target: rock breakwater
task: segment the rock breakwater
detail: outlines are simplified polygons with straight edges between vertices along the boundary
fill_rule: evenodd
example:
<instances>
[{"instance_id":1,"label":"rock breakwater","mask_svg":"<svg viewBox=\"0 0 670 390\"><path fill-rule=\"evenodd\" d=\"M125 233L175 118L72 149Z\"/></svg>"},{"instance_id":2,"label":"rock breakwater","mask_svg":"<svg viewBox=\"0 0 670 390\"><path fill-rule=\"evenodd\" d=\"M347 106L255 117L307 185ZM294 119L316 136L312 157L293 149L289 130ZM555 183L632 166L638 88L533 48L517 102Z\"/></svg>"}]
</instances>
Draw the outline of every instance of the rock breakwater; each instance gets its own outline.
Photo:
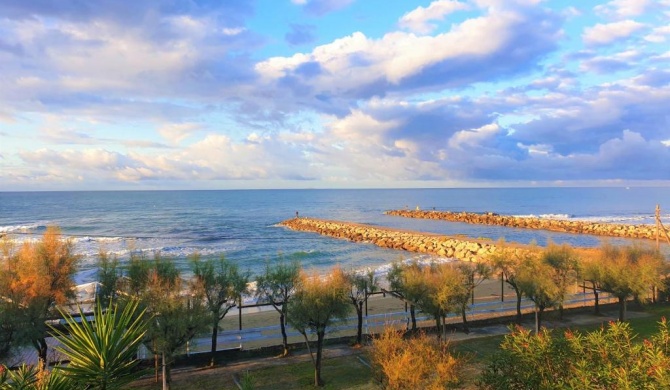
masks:
<instances>
[{"instance_id":1,"label":"rock breakwater","mask_svg":"<svg viewBox=\"0 0 670 390\"><path fill-rule=\"evenodd\" d=\"M495 225L508 227L532 229L581 234L642 239L656 239L656 227L652 225L628 225L557 219L530 217L521 217L489 213L453 212L449 211L419 210L389 210L384 214L395 216L414 218L442 220L475 224Z\"/></svg>"},{"instance_id":2,"label":"rock breakwater","mask_svg":"<svg viewBox=\"0 0 670 390\"><path fill-rule=\"evenodd\" d=\"M312 232L331 237L350 240L356 242L368 242L384 248L403 250L413 252L430 254L467 261L477 261L495 252L496 244L482 240L466 240L458 238L427 233L398 230L368 225L300 217L283 221L278 224L297 231Z\"/></svg>"}]
</instances>

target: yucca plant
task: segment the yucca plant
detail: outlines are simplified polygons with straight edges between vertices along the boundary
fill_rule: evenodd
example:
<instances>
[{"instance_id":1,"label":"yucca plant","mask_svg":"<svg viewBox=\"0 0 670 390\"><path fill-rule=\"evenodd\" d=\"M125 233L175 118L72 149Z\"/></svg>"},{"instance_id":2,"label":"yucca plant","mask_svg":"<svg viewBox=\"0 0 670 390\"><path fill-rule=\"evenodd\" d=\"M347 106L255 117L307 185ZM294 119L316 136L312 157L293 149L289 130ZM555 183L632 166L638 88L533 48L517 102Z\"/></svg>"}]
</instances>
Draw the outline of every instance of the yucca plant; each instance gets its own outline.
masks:
<instances>
[{"instance_id":1,"label":"yucca plant","mask_svg":"<svg viewBox=\"0 0 670 390\"><path fill-rule=\"evenodd\" d=\"M145 311L138 311L138 301L131 301L120 311L117 304L111 305L105 312L100 304L96 305L93 321L88 321L80 307L81 322L77 322L72 316L66 313L61 313L64 317L69 334L52 327L52 335L63 345L55 348L69 359L69 365L56 368L83 388L105 390L120 389L145 373L136 369L139 361L136 357L136 352L143 339L147 329L147 322L144 317Z\"/></svg>"},{"instance_id":2,"label":"yucca plant","mask_svg":"<svg viewBox=\"0 0 670 390\"><path fill-rule=\"evenodd\" d=\"M68 390L79 389L70 379L63 376L57 370L50 372L46 370L42 370L37 366L23 364L18 369L10 371L5 366L0 366L0 390Z\"/></svg>"}]
</instances>

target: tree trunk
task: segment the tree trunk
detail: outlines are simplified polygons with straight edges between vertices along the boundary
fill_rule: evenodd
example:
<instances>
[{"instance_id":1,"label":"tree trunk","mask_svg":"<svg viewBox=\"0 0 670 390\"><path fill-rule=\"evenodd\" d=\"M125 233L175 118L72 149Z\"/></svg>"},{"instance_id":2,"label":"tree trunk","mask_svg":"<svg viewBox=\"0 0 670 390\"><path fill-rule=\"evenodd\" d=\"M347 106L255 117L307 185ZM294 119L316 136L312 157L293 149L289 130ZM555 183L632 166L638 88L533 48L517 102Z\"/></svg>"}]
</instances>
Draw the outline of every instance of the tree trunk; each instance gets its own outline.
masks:
<instances>
[{"instance_id":1,"label":"tree trunk","mask_svg":"<svg viewBox=\"0 0 670 390\"><path fill-rule=\"evenodd\" d=\"M559 319L562 320L563 320L564 308L562 302L559 306Z\"/></svg>"},{"instance_id":2,"label":"tree trunk","mask_svg":"<svg viewBox=\"0 0 670 390\"><path fill-rule=\"evenodd\" d=\"M362 342L362 336L363 314L363 303L362 301L357 304L356 308L358 320L357 329L357 335L356 344L361 346Z\"/></svg>"},{"instance_id":3,"label":"tree trunk","mask_svg":"<svg viewBox=\"0 0 670 390\"><path fill-rule=\"evenodd\" d=\"M594 309L595 315L600 315L599 300L599 293L596 287L596 284L592 282L592 286L594 295Z\"/></svg>"},{"instance_id":4,"label":"tree trunk","mask_svg":"<svg viewBox=\"0 0 670 390\"><path fill-rule=\"evenodd\" d=\"M217 338L218 340L218 315L216 315L215 318L212 329L211 344L211 350L210 365L211 367L215 366L216 362Z\"/></svg>"},{"instance_id":5,"label":"tree trunk","mask_svg":"<svg viewBox=\"0 0 670 390\"><path fill-rule=\"evenodd\" d=\"M165 390L170 390L170 378L168 377L169 373L168 372L167 361L166 356L164 351L162 354L162 389Z\"/></svg>"},{"instance_id":6,"label":"tree trunk","mask_svg":"<svg viewBox=\"0 0 670 390\"><path fill-rule=\"evenodd\" d=\"M514 290L515 290L517 299L516 302L516 321L519 325L520 324L522 320L521 305L522 295L520 290L515 286L513 286Z\"/></svg>"},{"instance_id":7,"label":"tree trunk","mask_svg":"<svg viewBox=\"0 0 670 390\"><path fill-rule=\"evenodd\" d=\"M410 313L412 326L411 330L415 332L417 328L416 319L415 307L414 305L410 305Z\"/></svg>"},{"instance_id":8,"label":"tree trunk","mask_svg":"<svg viewBox=\"0 0 670 390\"><path fill-rule=\"evenodd\" d=\"M282 337L282 342L283 348L282 357L286 357L289 353L288 349L288 345L286 327L286 322L285 318L286 318L283 312L280 312L280 325Z\"/></svg>"},{"instance_id":9,"label":"tree trunk","mask_svg":"<svg viewBox=\"0 0 670 390\"><path fill-rule=\"evenodd\" d=\"M626 319L627 303L626 297L618 297L619 309L619 321L623 322Z\"/></svg>"},{"instance_id":10,"label":"tree trunk","mask_svg":"<svg viewBox=\"0 0 670 390\"><path fill-rule=\"evenodd\" d=\"M544 305L540 305L537 314L537 319L536 323L537 331L538 333L540 329L542 324L542 318L545 307Z\"/></svg>"},{"instance_id":11,"label":"tree trunk","mask_svg":"<svg viewBox=\"0 0 670 390\"><path fill-rule=\"evenodd\" d=\"M38 354L39 367L43 370L48 368L47 354L48 350L48 346L46 342L45 338L40 338L34 341L34 345L37 350Z\"/></svg>"},{"instance_id":12,"label":"tree trunk","mask_svg":"<svg viewBox=\"0 0 670 390\"><path fill-rule=\"evenodd\" d=\"M435 318L436 322L437 338L438 342L440 342L442 338L442 334L441 317L440 313L436 313Z\"/></svg>"},{"instance_id":13,"label":"tree trunk","mask_svg":"<svg viewBox=\"0 0 670 390\"><path fill-rule=\"evenodd\" d=\"M462 318L463 326L463 331L467 334L469 333L469 329L467 320L466 311L466 306L462 304L461 309Z\"/></svg>"},{"instance_id":14,"label":"tree trunk","mask_svg":"<svg viewBox=\"0 0 670 390\"><path fill-rule=\"evenodd\" d=\"M316 349L315 372L315 386L319 387L324 385L323 381L321 377L321 366L322 358L323 342L325 335L325 331L321 330L317 330L317 344Z\"/></svg>"}]
</instances>

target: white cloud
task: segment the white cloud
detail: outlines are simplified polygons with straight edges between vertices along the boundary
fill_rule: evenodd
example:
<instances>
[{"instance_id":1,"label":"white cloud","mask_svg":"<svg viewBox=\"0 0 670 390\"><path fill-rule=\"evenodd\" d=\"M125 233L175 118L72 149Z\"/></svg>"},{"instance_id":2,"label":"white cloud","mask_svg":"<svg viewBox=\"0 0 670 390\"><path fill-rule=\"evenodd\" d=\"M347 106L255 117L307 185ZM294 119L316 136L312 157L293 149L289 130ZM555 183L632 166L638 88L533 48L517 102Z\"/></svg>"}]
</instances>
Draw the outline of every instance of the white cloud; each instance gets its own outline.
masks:
<instances>
[{"instance_id":1,"label":"white cloud","mask_svg":"<svg viewBox=\"0 0 670 390\"><path fill-rule=\"evenodd\" d=\"M173 144L178 144L188 137L194 132L200 129L202 127L198 124L194 123L183 123L179 124L170 124L162 126L157 130L159 134L169 141Z\"/></svg>"},{"instance_id":2,"label":"white cloud","mask_svg":"<svg viewBox=\"0 0 670 390\"><path fill-rule=\"evenodd\" d=\"M378 39L367 38L362 32L356 32L351 35L317 47L310 53L299 53L289 57L274 57L258 63L255 69L266 82L283 79L288 82L298 82L305 78L305 88L342 97L352 94L382 94L387 89L394 89L409 79L422 87L429 86L439 90L452 83L461 85L488 74L499 76L501 72L528 65L526 61L532 61L533 56L551 48L561 32L551 14L528 15L514 11L492 12L484 16L472 18L451 27L450 31L433 36L419 36L403 32L391 32ZM308 77L302 76L301 71L305 65L318 70ZM440 75L422 76L427 70L438 71ZM378 91L366 92L373 84ZM526 35L528 31L533 31L534 36Z\"/></svg>"},{"instance_id":3,"label":"white cloud","mask_svg":"<svg viewBox=\"0 0 670 390\"><path fill-rule=\"evenodd\" d=\"M449 147L458 149L479 147L481 143L490 139L500 132L500 128L496 123L491 123L476 129L465 130L459 131L450 138L448 142Z\"/></svg>"},{"instance_id":4,"label":"white cloud","mask_svg":"<svg viewBox=\"0 0 670 390\"><path fill-rule=\"evenodd\" d=\"M584 42L588 45L606 45L621 39L627 38L637 31L643 28L644 24L631 20L626 20L622 21L605 24L597 24L591 28L586 28L582 36Z\"/></svg>"},{"instance_id":5,"label":"white cloud","mask_svg":"<svg viewBox=\"0 0 670 390\"><path fill-rule=\"evenodd\" d=\"M403 15L399 22L400 27L419 33L424 34L429 33L434 30L437 26L429 22L443 20L448 15L458 11L471 9L468 4L454 0L438 0L430 3L429 7L419 7Z\"/></svg>"},{"instance_id":6,"label":"white cloud","mask_svg":"<svg viewBox=\"0 0 670 390\"><path fill-rule=\"evenodd\" d=\"M650 42L657 43L662 43L667 41L670 36L670 26L662 26L653 29L651 33L644 37L644 39Z\"/></svg>"},{"instance_id":7,"label":"white cloud","mask_svg":"<svg viewBox=\"0 0 670 390\"><path fill-rule=\"evenodd\" d=\"M613 0L604 5L599 5L594 8L595 12L604 16L619 18L626 18L642 15L648 7L652 5L652 0Z\"/></svg>"}]
</instances>

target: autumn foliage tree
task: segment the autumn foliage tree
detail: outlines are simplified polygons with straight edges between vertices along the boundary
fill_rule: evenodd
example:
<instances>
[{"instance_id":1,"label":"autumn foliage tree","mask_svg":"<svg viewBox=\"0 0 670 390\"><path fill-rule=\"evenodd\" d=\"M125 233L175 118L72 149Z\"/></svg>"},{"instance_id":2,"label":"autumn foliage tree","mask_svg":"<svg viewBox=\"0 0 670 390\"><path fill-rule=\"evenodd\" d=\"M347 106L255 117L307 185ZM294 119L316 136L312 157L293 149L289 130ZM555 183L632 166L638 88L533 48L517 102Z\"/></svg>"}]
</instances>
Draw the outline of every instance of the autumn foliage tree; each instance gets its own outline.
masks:
<instances>
[{"instance_id":1,"label":"autumn foliage tree","mask_svg":"<svg viewBox=\"0 0 670 390\"><path fill-rule=\"evenodd\" d=\"M55 305L59 305L67 303L69 299L74 297L74 282L73 278L77 268L79 257L75 255L72 241L62 237L59 228L51 226L47 228L41 239L35 242L26 241L17 250L3 257L2 291L0 295L12 300L14 313L18 317L13 320L19 324L21 337L30 342L36 348L41 367L45 367L47 363L47 347L46 339L49 331L45 322L49 316L57 314Z\"/></svg>"},{"instance_id":2,"label":"autumn foliage tree","mask_svg":"<svg viewBox=\"0 0 670 390\"><path fill-rule=\"evenodd\" d=\"M375 378L382 388L391 390L412 389L442 389L456 386L459 382L459 371L462 365L462 361L451 353L447 343L440 343L428 337L422 332L408 338L403 337L403 333L387 326L380 335L374 337L372 347L369 353Z\"/></svg>"}]
</instances>

